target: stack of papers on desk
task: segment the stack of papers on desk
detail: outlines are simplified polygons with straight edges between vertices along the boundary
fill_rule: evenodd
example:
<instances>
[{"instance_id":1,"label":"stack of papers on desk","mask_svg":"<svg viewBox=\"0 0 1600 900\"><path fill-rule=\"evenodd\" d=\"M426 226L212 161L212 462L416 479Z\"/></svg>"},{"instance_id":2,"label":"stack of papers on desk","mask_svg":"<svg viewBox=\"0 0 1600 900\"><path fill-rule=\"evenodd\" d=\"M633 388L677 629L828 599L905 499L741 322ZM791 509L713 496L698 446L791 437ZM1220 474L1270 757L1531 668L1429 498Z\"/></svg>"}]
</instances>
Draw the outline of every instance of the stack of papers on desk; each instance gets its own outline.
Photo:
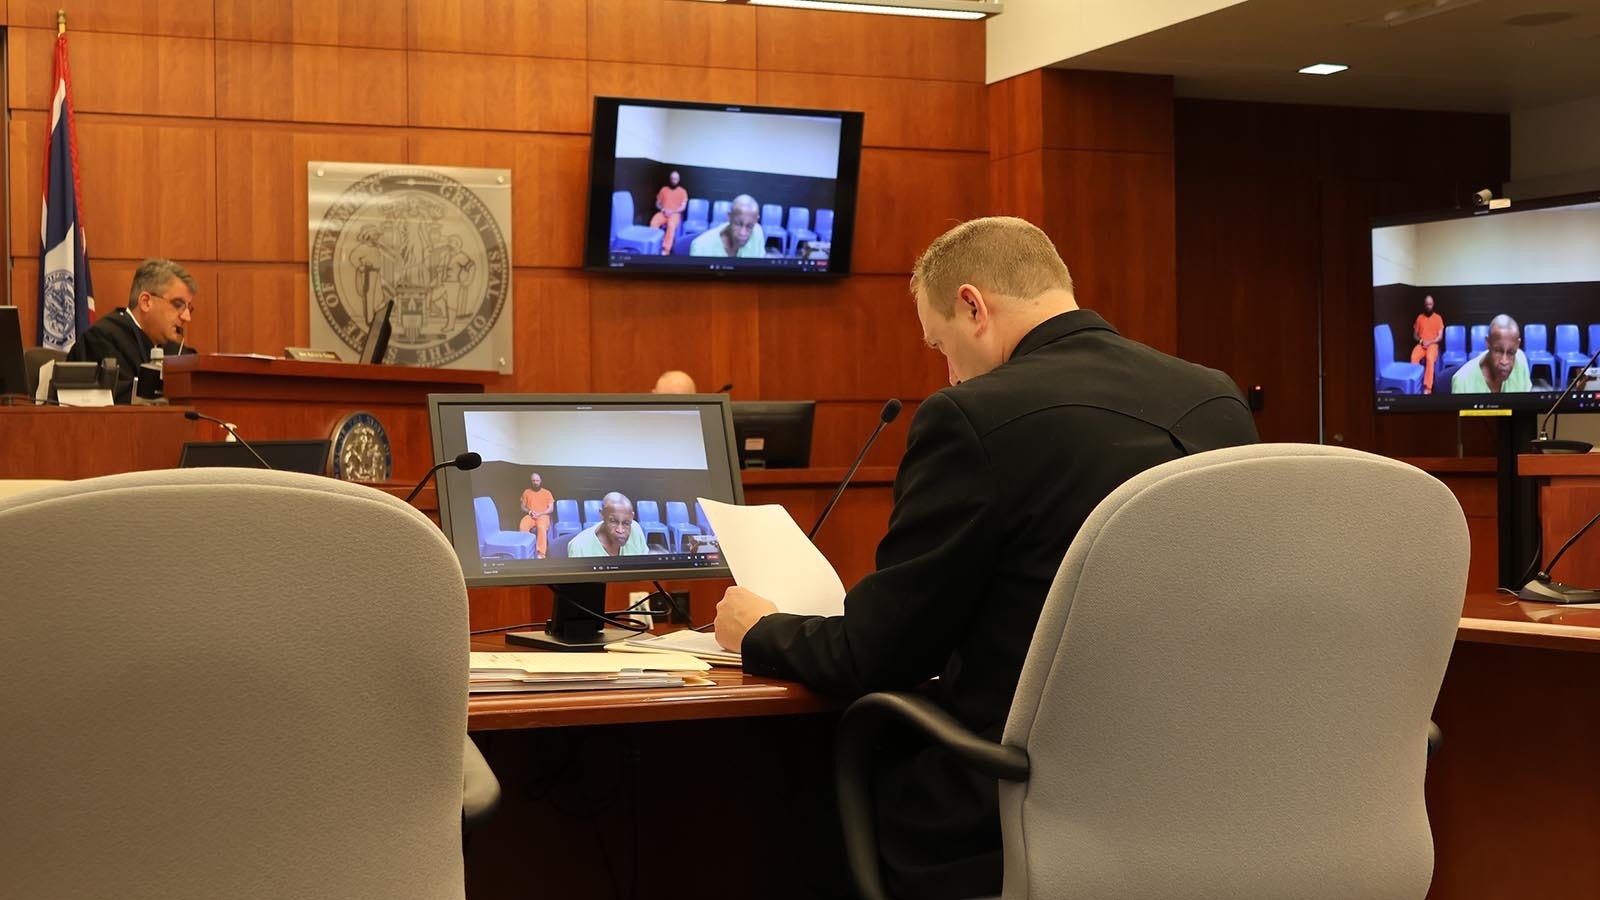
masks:
<instances>
[{"instance_id":1,"label":"stack of papers on desk","mask_svg":"<svg viewBox=\"0 0 1600 900\"><path fill-rule=\"evenodd\" d=\"M728 651L717 643L714 634L689 630L682 630L658 636L650 636L626 640L609 648L621 652L687 654L711 664L736 667L741 665L741 655L736 651Z\"/></svg>"},{"instance_id":2,"label":"stack of papers on desk","mask_svg":"<svg viewBox=\"0 0 1600 900\"><path fill-rule=\"evenodd\" d=\"M635 654L535 652L471 652L469 690L473 693L502 692L536 692L701 686L711 683L698 674L709 670L709 664L686 654Z\"/></svg>"}]
</instances>

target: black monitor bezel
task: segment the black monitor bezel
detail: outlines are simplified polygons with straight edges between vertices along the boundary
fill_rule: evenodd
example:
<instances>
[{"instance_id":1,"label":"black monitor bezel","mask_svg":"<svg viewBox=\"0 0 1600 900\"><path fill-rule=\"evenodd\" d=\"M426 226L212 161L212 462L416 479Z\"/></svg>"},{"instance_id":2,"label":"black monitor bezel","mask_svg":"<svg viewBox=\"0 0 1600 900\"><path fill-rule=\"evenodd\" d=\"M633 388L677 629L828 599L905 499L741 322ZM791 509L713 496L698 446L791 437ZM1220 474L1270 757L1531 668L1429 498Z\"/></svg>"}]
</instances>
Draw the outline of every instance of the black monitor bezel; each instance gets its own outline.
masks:
<instances>
[{"instance_id":1,"label":"black monitor bezel","mask_svg":"<svg viewBox=\"0 0 1600 900\"><path fill-rule=\"evenodd\" d=\"M435 459L449 459L466 448L447 453L443 445L441 410L448 406L504 407L521 404L536 405L556 404L565 407L577 405L619 406L660 405L664 406L713 405L720 409L734 505L744 504L742 480L734 445L730 401L726 394L537 394L456 393L428 395L428 415L432 450ZM536 572L487 575L462 569L468 587L500 587L601 582L648 582L652 580L729 579L733 577L724 555L722 564L714 566L603 571L574 574L570 572L552 573L547 578ZM440 470L437 486L438 514L441 529L454 550L455 545L449 498L450 483L469 475L452 467Z\"/></svg>"},{"instance_id":2,"label":"black monitor bezel","mask_svg":"<svg viewBox=\"0 0 1600 900\"><path fill-rule=\"evenodd\" d=\"M26 352L20 326L20 309L13 305L0 305L0 395L28 396Z\"/></svg>"},{"instance_id":3,"label":"black monitor bezel","mask_svg":"<svg viewBox=\"0 0 1600 900\"><path fill-rule=\"evenodd\" d=\"M795 465L774 465L769 461L755 468L780 469L809 468L814 444L815 416L816 404L815 400L793 401L763 401L733 401L731 410L735 432L735 444L741 469L748 468L746 464L745 434L741 434L741 427L748 433L751 416L765 418L775 415L785 422L803 422L806 441L803 460Z\"/></svg>"},{"instance_id":4,"label":"black monitor bezel","mask_svg":"<svg viewBox=\"0 0 1600 900\"><path fill-rule=\"evenodd\" d=\"M1516 393L1458 395L1454 394L1398 395L1374 392L1374 412L1381 415L1398 415L1420 413L1459 412L1470 414L1486 414L1520 412L1549 412L1562 390L1553 390ZM1600 192L1587 191L1518 201L1497 209L1487 207L1438 209L1415 213L1371 217L1369 221L1368 260L1372 255L1372 233L1381 228L1497 216L1547 209L1600 204ZM1559 412L1600 412L1600 397L1593 390L1572 393L1561 401ZM1379 285L1368 285L1368 311L1376 322L1375 290ZM1406 401L1402 409L1385 405L1385 399L1403 395ZM1471 402L1462 402L1456 398L1472 397Z\"/></svg>"},{"instance_id":5,"label":"black monitor bezel","mask_svg":"<svg viewBox=\"0 0 1600 900\"><path fill-rule=\"evenodd\" d=\"M210 468L214 467L263 468L262 464L241 441L187 441L181 446L177 468ZM312 439L254 440L248 446L255 449L270 465L277 450L311 450L314 446L317 452L306 456L318 455L321 460L320 469L315 472L281 464L272 466L276 470L312 474L327 475L330 468L331 439ZM197 451L207 452L224 451L231 455L237 455L239 459L213 465L207 462L195 463L190 454Z\"/></svg>"},{"instance_id":6,"label":"black monitor bezel","mask_svg":"<svg viewBox=\"0 0 1600 900\"><path fill-rule=\"evenodd\" d=\"M605 96L594 97L583 262L584 270L628 277L825 281L850 275L852 266L864 123L863 111L816 109ZM612 266L608 263L611 183L615 162L617 107L624 105L813 117L840 117L840 152L836 182L834 234L826 272L807 271L800 267L732 266L721 269L682 264ZM603 170L604 180L595 177Z\"/></svg>"}]
</instances>

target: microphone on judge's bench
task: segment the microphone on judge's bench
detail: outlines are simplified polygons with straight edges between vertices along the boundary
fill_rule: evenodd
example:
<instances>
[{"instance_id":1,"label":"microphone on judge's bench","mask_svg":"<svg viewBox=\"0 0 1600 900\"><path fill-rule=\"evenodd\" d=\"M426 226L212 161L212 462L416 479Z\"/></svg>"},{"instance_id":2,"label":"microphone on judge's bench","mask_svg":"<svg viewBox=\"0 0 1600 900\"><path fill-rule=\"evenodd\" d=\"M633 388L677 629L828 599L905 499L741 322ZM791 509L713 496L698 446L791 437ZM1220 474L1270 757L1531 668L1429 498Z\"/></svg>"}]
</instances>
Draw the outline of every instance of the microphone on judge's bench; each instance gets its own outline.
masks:
<instances>
[{"instance_id":1,"label":"microphone on judge's bench","mask_svg":"<svg viewBox=\"0 0 1600 900\"><path fill-rule=\"evenodd\" d=\"M438 463L431 467L410 493L405 497L405 502L409 504L421 491L441 468L451 467L466 471L474 469L480 466L482 462L482 456L475 452L468 451L459 454L453 459Z\"/></svg>"},{"instance_id":2,"label":"microphone on judge's bench","mask_svg":"<svg viewBox=\"0 0 1600 900\"><path fill-rule=\"evenodd\" d=\"M231 435L233 440L245 447L265 469L271 470L274 468L257 452L257 450L236 433L235 426L218 418L202 414L195 410L189 409L184 412L185 418L191 421L197 421L202 420L214 423L221 427Z\"/></svg>"},{"instance_id":3,"label":"microphone on judge's bench","mask_svg":"<svg viewBox=\"0 0 1600 900\"><path fill-rule=\"evenodd\" d=\"M813 540L863 461L866 454L883 430L896 419L902 408L900 399L892 398L885 403L880 413L880 421L863 446L836 491L807 535L808 540Z\"/></svg>"}]
</instances>

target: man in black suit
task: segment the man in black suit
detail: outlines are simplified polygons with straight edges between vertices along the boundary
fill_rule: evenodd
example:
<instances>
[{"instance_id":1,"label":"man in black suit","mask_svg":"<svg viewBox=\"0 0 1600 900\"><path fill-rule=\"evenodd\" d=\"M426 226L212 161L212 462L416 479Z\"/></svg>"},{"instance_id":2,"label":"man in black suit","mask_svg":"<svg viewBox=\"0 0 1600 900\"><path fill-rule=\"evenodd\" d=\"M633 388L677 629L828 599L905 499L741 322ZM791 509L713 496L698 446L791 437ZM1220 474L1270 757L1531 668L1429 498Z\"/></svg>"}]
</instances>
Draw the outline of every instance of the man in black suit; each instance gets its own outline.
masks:
<instances>
[{"instance_id":1,"label":"man in black suit","mask_svg":"<svg viewBox=\"0 0 1600 900\"><path fill-rule=\"evenodd\" d=\"M950 386L928 397L915 414L897 477L888 531L877 549L877 570L849 590L842 617L805 617L778 613L770 601L734 586L717 606L716 637L723 646L741 650L745 671L793 679L830 694L852 696L878 690L913 688L939 675L930 695L964 724L993 740L1000 737L1043 601L1069 545L1093 507L1125 480L1148 468L1188 454L1256 441L1256 428L1237 386L1224 374L1172 357L1122 337L1099 314L1077 308L1067 268L1044 232L1019 218L990 218L966 222L937 239L917 261L911 284L926 343L947 358ZM975 776L940 750L889 750L876 783L879 841L891 890L912 897L951 898L998 894L1002 885L996 782ZM816 896L840 896L842 885L812 885Z\"/></svg>"},{"instance_id":2,"label":"man in black suit","mask_svg":"<svg viewBox=\"0 0 1600 900\"><path fill-rule=\"evenodd\" d=\"M108 357L118 360L118 379L112 393L115 404L128 404L132 402L135 375L140 365L150 361L153 347L163 346L169 354L183 343L185 327L191 322L197 290L197 281L181 266L164 258L143 261L133 277L128 305L96 319L90 329L78 337L68 354L68 360L97 362Z\"/></svg>"}]
</instances>

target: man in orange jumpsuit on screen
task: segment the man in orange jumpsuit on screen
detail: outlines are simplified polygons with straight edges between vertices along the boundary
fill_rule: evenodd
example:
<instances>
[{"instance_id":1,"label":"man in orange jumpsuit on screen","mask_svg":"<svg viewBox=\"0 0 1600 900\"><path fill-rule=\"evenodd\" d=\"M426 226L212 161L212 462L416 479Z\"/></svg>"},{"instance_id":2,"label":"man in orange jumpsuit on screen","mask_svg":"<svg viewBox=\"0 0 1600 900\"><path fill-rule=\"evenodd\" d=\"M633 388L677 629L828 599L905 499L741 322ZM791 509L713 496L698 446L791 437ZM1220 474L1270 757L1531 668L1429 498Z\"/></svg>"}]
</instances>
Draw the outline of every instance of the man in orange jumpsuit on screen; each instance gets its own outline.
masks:
<instances>
[{"instance_id":1,"label":"man in orange jumpsuit on screen","mask_svg":"<svg viewBox=\"0 0 1600 900\"><path fill-rule=\"evenodd\" d=\"M676 170L669 173L669 183L661 188L656 196L655 204L658 210L650 221L650 226L656 228L666 227L665 236L662 246L661 255L671 254L677 231L689 199L687 191L680 184L680 174Z\"/></svg>"},{"instance_id":2,"label":"man in orange jumpsuit on screen","mask_svg":"<svg viewBox=\"0 0 1600 900\"><path fill-rule=\"evenodd\" d=\"M1434 298L1430 295L1424 297L1425 312L1417 316L1414 325L1414 336L1417 343L1412 352L1411 359L1412 363L1424 362L1424 394L1432 394L1438 359L1440 352L1439 346L1443 338L1445 326L1443 319L1435 310Z\"/></svg>"},{"instance_id":3,"label":"man in orange jumpsuit on screen","mask_svg":"<svg viewBox=\"0 0 1600 900\"><path fill-rule=\"evenodd\" d=\"M531 487L522 492L520 504L525 514L520 523L519 527L522 532L535 531L537 556L541 559L546 557L551 518L555 503L555 499L549 490L543 488L540 474L536 472L530 475Z\"/></svg>"}]
</instances>

